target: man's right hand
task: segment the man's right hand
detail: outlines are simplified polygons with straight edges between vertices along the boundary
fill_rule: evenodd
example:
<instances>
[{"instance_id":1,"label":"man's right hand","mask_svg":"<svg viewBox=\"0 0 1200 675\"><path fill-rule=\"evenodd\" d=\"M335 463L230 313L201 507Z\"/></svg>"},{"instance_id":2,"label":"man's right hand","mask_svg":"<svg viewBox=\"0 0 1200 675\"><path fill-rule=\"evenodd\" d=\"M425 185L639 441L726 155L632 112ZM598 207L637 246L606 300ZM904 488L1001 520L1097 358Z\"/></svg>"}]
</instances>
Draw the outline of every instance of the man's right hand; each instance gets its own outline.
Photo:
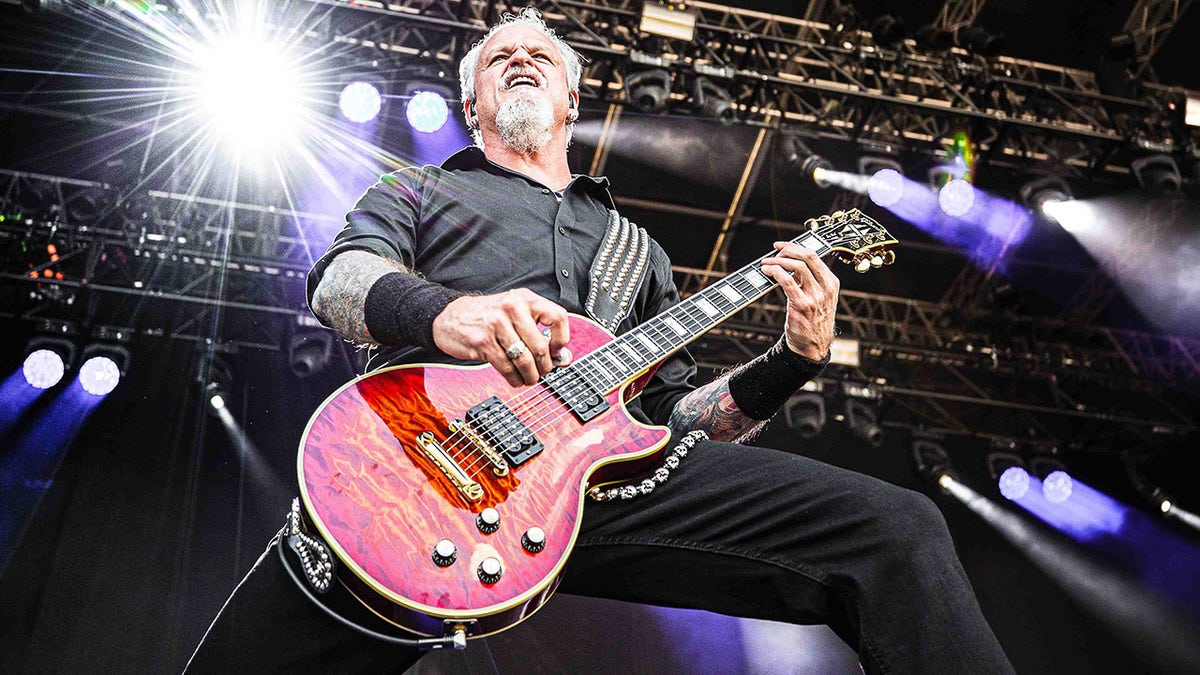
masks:
<instances>
[{"instance_id":1,"label":"man's right hand","mask_svg":"<svg viewBox=\"0 0 1200 675\"><path fill-rule=\"evenodd\" d=\"M571 358L566 346L569 340L568 313L564 308L524 288L520 288L493 295L480 296L474 295L463 296L451 301L433 322L434 341L440 350L453 358L486 361L498 370L512 386L532 385L556 365L563 365ZM517 359L510 359L506 353L509 347L521 342L527 347ZM539 329L539 323L549 329L549 338L545 337Z\"/></svg>"}]
</instances>

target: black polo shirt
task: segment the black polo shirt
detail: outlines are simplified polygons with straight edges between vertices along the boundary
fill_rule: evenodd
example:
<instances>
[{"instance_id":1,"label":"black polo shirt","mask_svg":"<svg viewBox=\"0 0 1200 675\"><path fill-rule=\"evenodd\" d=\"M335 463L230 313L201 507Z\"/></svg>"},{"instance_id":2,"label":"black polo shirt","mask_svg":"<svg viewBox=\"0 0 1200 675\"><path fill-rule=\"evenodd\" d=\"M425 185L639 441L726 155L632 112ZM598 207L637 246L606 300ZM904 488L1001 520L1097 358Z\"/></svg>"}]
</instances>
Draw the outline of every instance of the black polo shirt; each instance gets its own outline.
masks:
<instances>
[{"instance_id":1,"label":"black polo shirt","mask_svg":"<svg viewBox=\"0 0 1200 675\"><path fill-rule=\"evenodd\" d=\"M584 302L589 291L588 274L607 225L607 210L614 207L606 178L576 176L559 197L553 191L530 178L490 162L479 148L469 147L448 158L442 165L407 168L387 175L369 189L347 215L347 223L308 275L309 302L326 266L340 251L364 249L394 260L434 281L456 290L490 294L523 286L575 313L585 315ZM664 425L676 401L694 387L695 363L685 349L667 359L630 410L644 420ZM647 274L630 315L617 329L619 334L679 302L666 253L652 240ZM367 370L398 363L444 361L446 356L411 347L374 349Z\"/></svg>"}]
</instances>

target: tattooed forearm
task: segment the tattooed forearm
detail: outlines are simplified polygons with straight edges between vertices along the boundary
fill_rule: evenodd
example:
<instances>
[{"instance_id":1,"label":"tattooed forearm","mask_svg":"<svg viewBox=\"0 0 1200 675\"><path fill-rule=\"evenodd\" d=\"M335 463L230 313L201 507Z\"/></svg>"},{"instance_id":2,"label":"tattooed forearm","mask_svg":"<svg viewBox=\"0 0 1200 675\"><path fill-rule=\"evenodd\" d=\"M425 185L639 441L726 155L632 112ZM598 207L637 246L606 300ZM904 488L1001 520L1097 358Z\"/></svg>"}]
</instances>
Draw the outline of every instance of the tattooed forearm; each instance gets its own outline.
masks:
<instances>
[{"instance_id":1,"label":"tattooed forearm","mask_svg":"<svg viewBox=\"0 0 1200 675\"><path fill-rule=\"evenodd\" d=\"M742 413L730 394L726 376L693 391L679 401L672 412L668 424L676 436L695 430L703 430L714 440L741 442L753 438L765 424Z\"/></svg>"},{"instance_id":2,"label":"tattooed forearm","mask_svg":"<svg viewBox=\"0 0 1200 675\"><path fill-rule=\"evenodd\" d=\"M364 250L352 250L338 254L328 265L312 297L312 307L315 314L347 340L361 344L377 344L366 329L364 308L367 294L374 282L384 275L396 271L407 272L405 268L398 263Z\"/></svg>"}]
</instances>

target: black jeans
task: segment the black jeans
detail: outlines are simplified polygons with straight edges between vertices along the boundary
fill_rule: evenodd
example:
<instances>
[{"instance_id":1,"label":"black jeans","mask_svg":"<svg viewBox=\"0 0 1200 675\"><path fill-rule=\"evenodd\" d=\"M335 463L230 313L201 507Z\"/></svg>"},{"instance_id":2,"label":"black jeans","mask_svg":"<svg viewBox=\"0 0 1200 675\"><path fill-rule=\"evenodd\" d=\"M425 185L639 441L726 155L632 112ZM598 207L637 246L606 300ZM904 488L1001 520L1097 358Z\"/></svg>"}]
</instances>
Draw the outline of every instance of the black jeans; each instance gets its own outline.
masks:
<instances>
[{"instance_id":1,"label":"black jeans","mask_svg":"<svg viewBox=\"0 0 1200 675\"><path fill-rule=\"evenodd\" d=\"M565 571L561 592L803 624L826 623L857 652L867 673L1012 673L1012 668L981 613L938 508L923 495L859 474L785 452L721 442L700 442L653 494L585 506L580 537ZM404 672L420 655L364 637L330 620L299 593L270 548L236 589L193 656L188 672L219 673L330 668L337 672ZM335 591L322 598L364 618L358 605Z\"/></svg>"}]
</instances>

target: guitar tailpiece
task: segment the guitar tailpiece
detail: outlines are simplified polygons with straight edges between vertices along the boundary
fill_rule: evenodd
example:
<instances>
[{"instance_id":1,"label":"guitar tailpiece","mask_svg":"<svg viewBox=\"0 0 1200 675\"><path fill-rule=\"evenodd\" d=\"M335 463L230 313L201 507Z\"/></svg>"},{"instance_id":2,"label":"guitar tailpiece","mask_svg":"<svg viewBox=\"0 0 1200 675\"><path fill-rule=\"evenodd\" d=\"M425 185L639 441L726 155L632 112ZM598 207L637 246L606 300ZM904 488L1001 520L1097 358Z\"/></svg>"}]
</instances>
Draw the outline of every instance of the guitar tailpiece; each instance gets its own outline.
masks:
<instances>
[{"instance_id":1,"label":"guitar tailpiece","mask_svg":"<svg viewBox=\"0 0 1200 675\"><path fill-rule=\"evenodd\" d=\"M593 501L604 502L616 499L628 500L640 495L648 495L660 484L665 483L670 476L670 472L678 467L681 461L695 445L699 441L708 439L707 433L701 430L694 430L685 435L669 454L664 459L662 465L655 470L651 477L643 480L636 484L628 484L603 490L598 487L588 491L588 495Z\"/></svg>"},{"instance_id":2,"label":"guitar tailpiece","mask_svg":"<svg viewBox=\"0 0 1200 675\"><path fill-rule=\"evenodd\" d=\"M294 550L299 557L305 577L311 587L318 593L325 593L331 588L336 569L336 562L326 544L318 538L311 535L305 530L301 516L299 499L295 498L292 503L285 527L285 534L288 546Z\"/></svg>"}]
</instances>

